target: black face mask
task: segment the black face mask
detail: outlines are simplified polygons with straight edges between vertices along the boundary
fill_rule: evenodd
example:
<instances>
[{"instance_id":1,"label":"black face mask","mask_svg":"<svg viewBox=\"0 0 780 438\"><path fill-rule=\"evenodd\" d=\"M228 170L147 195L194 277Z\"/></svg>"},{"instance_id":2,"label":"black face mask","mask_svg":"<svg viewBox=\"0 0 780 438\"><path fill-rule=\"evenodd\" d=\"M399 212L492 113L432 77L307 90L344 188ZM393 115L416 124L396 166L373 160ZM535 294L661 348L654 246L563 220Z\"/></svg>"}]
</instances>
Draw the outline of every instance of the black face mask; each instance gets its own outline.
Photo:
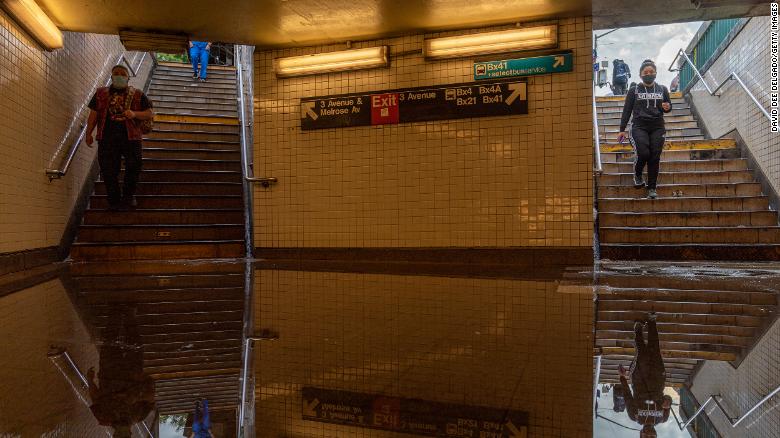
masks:
<instances>
[{"instance_id":1,"label":"black face mask","mask_svg":"<svg viewBox=\"0 0 780 438\"><path fill-rule=\"evenodd\" d=\"M656 76L655 74L651 74L649 75L645 75L641 76L642 81L646 84L652 84L656 78Z\"/></svg>"}]
</instances>

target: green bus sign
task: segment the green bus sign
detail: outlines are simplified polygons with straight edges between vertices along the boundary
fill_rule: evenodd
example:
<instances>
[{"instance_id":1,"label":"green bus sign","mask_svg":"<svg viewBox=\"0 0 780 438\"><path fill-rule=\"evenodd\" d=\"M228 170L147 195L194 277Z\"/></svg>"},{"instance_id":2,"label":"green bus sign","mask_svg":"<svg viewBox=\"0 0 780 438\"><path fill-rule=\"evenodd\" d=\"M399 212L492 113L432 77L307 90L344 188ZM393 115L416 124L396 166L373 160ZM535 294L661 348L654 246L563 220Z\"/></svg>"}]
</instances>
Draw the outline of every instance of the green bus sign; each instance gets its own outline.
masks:
<instances>
[{"instance_id":1,"label":"green bus sign","mask_svg":"<svg viewBox=\"0 0 780 438\"><path fill-rule=\"evenodd\" d=\"M476 62L474 64L474 79L477 80L537 75L542 74L568 72L573 71L573 56L572 52L564 52L555 54L526 58Z\"/></svg>"}]
</instances>

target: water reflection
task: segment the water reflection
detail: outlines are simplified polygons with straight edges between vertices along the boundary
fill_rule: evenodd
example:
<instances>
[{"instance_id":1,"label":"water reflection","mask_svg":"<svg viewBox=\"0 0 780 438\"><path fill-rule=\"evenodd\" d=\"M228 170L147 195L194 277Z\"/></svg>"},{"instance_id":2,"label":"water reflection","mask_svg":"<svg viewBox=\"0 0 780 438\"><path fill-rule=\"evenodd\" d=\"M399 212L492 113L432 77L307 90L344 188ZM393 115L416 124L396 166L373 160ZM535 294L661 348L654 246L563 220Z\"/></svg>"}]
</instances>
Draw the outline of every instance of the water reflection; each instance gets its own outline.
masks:
<instances>
[{"instance_id":1,"label":"water reflection","mask_svg":"<svg viewBox=\"0 0 780 438\"><path fill-rule=\"evenodd\" d=\"M292 265L238 262L73 264L59 277L0 298L2 352L0 364L0 436L201 436L236 437L243 424L243 436L273 437L290 436L481 436L639 437L642 427L663 437L689 436L679 428L711 394L723 394L719 401L734 419L747 411L778 384L764 370L778 368L776 308L780 277L773 266L627 264L523 270L502 266L359 263ZM777 397L771 398L735 429L713 403L693 424L703 434L716 428L722 436L767 437L778 431Z\"/></svg>"}]
</instances>

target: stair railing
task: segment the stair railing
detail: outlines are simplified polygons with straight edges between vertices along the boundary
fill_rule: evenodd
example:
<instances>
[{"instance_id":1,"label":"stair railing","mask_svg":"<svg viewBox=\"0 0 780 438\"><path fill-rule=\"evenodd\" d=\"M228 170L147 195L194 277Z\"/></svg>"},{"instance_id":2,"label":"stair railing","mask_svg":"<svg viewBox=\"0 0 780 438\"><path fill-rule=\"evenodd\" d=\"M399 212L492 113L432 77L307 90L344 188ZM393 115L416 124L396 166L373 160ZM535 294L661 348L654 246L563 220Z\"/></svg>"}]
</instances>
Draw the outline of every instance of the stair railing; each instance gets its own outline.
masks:
<instances>
[{"instance_id":1,"label":"stair railing","mask_svg":"<svg viewBox=\"0 0 780 438\"><path fill-rule=\"evenodd\" d=\"M256 182L267 188L279 181L274 177L255 177L253 172L252 163L252 158L249 153L247 127L252 127L252 121L246 119L246 101L243 76L244 62L244 50L235 49L235 64L238 77L238 84L239 90L238 94L239 104L239 109L240 137L243 168L244 179L249 182ZM250 92L250 99L252 97Z\"/></svg>"},{"instance_id":2,"label":"stair railing","mask_svg":"<svg viewBox=\"0 0 780 438\"><path fill-rule=\"evenodd\" d=\"M669 70L671 72L680 71L687 62L690 65L694 74L698 77L708 93L712 96L720 97L718 92L729 80L735 80L770 122L771 122L771 117L768 111L764 108L738 75L737 73L733 71L713 90L691 60L688 55L683 49L680 49L670 65ZM680 56L684 61L678 68L674 68L675 64Z\"/></svg>"},{"instance_id":3,"label":"stair railing","mask_svg":"<svg viewBox=\"0 0 780 438\"><path fill-rule=\"evenodd\" d=\"M776 388L758 402L751 408L738 418L731 417L718 399L718 398L722 397L718 394L711 395L685 423L682 423L674 413L675 419L680 430L683 431L700 415L711 401L714 401L715 405L719 408L726 418L732 428L735 428L762 405L770 399L780 391L780 384Z\"/></svg>"},{"instance_id":4,"label":"stair railing","mask_svg":"<svg viewBox=\"0 0 780 438\"><path fill-rule=\"evenodd\" d=\"M594 167L594 172L597 174L601 174L603 170L602 167L602 162L600 150L600 137L598 121L596 104L595 93L595 88L592 96L593 116L594 146L595 150L594 151L595 154L594 159L595 160Z\"/></svg>"},{"instance_id":5,"label":"stair railing","mask_svg":"<svg viewBox=\"0 0 780 438\"><path fill-rule=\"evenodd\" d=\"M79 133L75 141L71 145L67 153L57 169L48 167L45 172L50 181L64 177L67 173L74 157L86 135L86 129L88 124L86 120L82 120L79 126ZM50 163L53 163L59 155L63 145L67 142L73 127L78 119L81 118L82 113L87 106L93 92L88 95L80 109L73 117L70 124L70 128L66 132L57 150L51 158ZM123 63L127 66L133 78L137 75L137 71L142 65L148 52L143 52L137 67L135 69L127 59L125 53L121 54L117 59L115 65ZM108 86L111 80L110 75L103 86ZM95 82L99 80L99 75Z\"/></svg>"}]
</instances>

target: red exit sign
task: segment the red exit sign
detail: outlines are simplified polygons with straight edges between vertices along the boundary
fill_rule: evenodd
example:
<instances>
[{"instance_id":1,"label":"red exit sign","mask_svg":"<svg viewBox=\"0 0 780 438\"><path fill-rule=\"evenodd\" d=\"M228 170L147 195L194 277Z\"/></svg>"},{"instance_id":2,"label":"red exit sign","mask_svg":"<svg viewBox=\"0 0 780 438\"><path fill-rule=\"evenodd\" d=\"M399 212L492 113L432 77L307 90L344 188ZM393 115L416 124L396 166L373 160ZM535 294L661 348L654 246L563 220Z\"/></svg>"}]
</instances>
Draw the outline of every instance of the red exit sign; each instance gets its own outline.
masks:
<instances>
[{"instance_id":1,"label":"red exit sign","mask_svg":"<svg viewBox=\"0 0 780 438\"><path fill-rule=\"evenodd\" d=\"M371 95L371 125L391 124L395 124L399 123L399 101L397 93L388 93L382 94Z\"/></svg>"}]
</instances>

